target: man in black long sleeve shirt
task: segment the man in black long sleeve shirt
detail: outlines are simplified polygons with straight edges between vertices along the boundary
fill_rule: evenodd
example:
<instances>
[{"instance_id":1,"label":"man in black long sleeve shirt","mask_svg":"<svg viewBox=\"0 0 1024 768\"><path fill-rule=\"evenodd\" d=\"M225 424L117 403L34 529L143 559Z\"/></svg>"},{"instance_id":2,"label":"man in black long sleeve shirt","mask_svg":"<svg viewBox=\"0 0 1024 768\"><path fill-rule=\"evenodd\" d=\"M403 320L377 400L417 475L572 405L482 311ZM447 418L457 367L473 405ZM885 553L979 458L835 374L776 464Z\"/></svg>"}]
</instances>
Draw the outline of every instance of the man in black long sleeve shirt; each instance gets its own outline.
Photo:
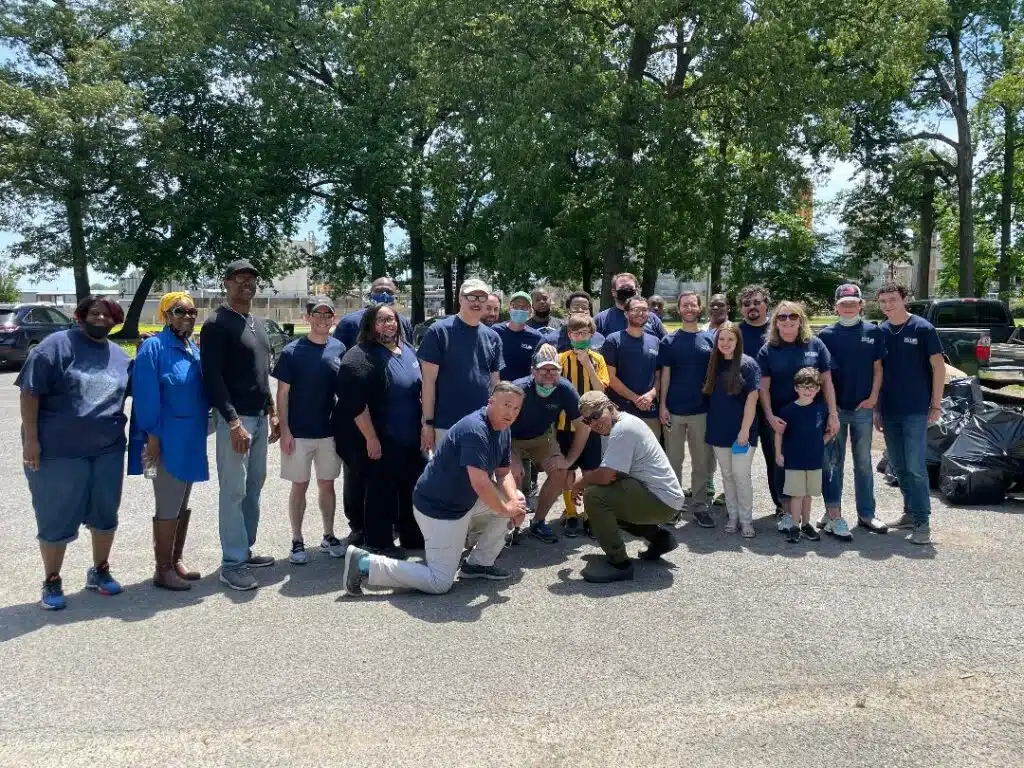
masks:
<instances>
[{"instance_id":1,"label":"man in black long sleeve shirt","mask_svg":"<svg viewBox=\"0 0 1024 768\"><path fill-rule=\"evenodd\" d=\"M271 347L262 321L250 314L258 273L251 263L237 260L227 267L224 280L228 303L218 308L213 316L203 324L200 335L203 378L208 399L216 411L216 454L219 489L219 524L222 552L221 582L234 589L249 590L259 586L249 568L273 565L274 558L253 554L260 514L260 495L266 477L268 444L278 440L279 429L269 385Z\"/></svg>"}]
</instances>

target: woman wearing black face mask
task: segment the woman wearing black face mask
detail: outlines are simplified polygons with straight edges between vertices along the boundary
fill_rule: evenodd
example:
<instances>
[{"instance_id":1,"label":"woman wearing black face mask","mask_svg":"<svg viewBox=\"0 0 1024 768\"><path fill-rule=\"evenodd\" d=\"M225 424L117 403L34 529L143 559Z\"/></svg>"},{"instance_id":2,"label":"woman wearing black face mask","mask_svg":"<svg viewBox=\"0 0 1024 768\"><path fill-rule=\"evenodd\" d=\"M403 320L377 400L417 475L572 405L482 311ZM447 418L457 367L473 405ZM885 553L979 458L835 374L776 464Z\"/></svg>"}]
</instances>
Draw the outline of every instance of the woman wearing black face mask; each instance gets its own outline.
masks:
<instances>
[{"instance_id":1,"label":"woman wearing black face mask","mask_svg":"<svg viewBox=\"0 0 1024 768\"><path fill-rule=\"evenodd\" d=\"M636 277L630 273L619 273L612 278L612 293L617 305L601 311L595 319L596 328L598 333L605 337L615 332L625 330L628 324L624 308L625 302L638 295ZM645 326L644 331L660 339L666 335L665 327L655 313L650 313Z\"/></svg>"},{"instance_id":2,"label":"woman wearing black face mask","mask_svg":"<svg viewBox=\"0 0 1024 768\"><path fill-rule=\"evenodd\" d=\"M112 575L107 561L116 528L124 472L125 440L124 400L129 378L130 358L120 347L106 339L112 327L124 321L123 310L106 297L88 296L74 310L78 327L49 335L31 352L15 383L21 388L20 403L22 422L23 463L34 507L44 572L41 606L52 611L66 607L60 574L67 543L75 540L82 524L91 529L93 566L88 570L85 587L105 595L117 595L122 588Z\"/></svg>"}]
</instances>

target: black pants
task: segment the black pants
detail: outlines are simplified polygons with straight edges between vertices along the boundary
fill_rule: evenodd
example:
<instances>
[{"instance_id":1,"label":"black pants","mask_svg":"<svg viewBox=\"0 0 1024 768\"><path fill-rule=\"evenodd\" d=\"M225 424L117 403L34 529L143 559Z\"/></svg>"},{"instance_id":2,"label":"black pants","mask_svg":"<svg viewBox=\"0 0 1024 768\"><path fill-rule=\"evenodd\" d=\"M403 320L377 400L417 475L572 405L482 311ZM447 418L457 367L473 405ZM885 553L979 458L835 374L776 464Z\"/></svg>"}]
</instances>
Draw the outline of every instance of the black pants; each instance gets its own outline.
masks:
<instances>
[{"instance_id":1,"label":"black pants","mask_svg":"<svg viewBox=\"0 0 1024 768\"><path fill-rule=\"evenodd\" d=\"M364 531L363 521L366 491L364 477L358 466L353 462L344 462L343 479L343 509L354 539L361 539Z\"/></svg>"},{"instance_id":2,"label":"black pants","mask_svg":"<svg viewBox=\"0 0 1024 768\"><path fill-rule=\"evenodd\" d=\"M412 492L426 464L418 445L407 446L383 439L381 459L373 461L368 459L357 468L358 482L364 492L358 522L365 535L365 547L372 549L383 549L394 546L394 534L397 527L400 545L408 549L422 549L424 544L422 534L413 514Z\"/></svg>"},{"instance_id":3,"label":"black pants","mask_svg":"<svg viewBox=\"0 0 1024 768\"><path fill-rule=\"evenodd\" d=\"M778 481L778 474L776 464L774 438L775 432L767 421L759 403L756 410L756 416L758 428L758 435L761 445L762 452L766 465L766 474L771 497L776 509L782 509L781 492Z\"/></svg>"}]
</instances>

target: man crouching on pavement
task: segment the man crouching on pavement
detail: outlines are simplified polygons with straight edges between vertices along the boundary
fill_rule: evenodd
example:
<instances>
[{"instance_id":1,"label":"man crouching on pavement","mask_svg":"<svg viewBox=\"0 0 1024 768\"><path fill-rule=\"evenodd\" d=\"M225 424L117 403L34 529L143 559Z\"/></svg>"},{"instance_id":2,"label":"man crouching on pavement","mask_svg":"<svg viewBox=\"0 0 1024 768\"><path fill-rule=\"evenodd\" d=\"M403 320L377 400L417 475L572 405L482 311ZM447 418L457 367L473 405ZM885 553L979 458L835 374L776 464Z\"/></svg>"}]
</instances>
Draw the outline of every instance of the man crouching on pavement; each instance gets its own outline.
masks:
<instances>
[{"instance_id":1,"label":"man crouching on pavement","mask_svg":"<svg viewBox=\"0 0 1024 768\"><path fill-rule=\"evenodd\" d=\"M373 554L354 545L347 548L343 573L344 593L350 595L361 595L363 582L375 587L406 587L433 594L445 593L453 586L457 571L461 578L509 579L510 573L493 565L504 546L508 520L520 526L526 514L525 498L517 489L511 470L511 426L519 414L524 398L523 390L511 382L503 381L494 386L486 406L465 416L449 429L417 483L413 494L414 516L423 534L426 564L407 562ZM460 560L470 531L474 533L475 545L460 569Z\"/></svg>"},{"instance_id":2,"label":"man crouching on pavement","mask_svg":"<svg viewBox=\"0 0 1024 768\"><path fill-rule=\"evenodd\" d=\"M607 556L607 562L589 562L581 574L585 580L599 583L633 579L633 565L627 554L619 529L647 539L649 547L639 554L642 560L655 560L675 548L677 543L671 531L659 526L671 521L684 504L683 492L665 453L654 434L641 418L620 411L602 391L589 391L582 396L580 404L581 420L594 432L607 437L600 468L584 472L573 488L573 495L584 500L592 531Z\"/></svg>"}]
</instances>

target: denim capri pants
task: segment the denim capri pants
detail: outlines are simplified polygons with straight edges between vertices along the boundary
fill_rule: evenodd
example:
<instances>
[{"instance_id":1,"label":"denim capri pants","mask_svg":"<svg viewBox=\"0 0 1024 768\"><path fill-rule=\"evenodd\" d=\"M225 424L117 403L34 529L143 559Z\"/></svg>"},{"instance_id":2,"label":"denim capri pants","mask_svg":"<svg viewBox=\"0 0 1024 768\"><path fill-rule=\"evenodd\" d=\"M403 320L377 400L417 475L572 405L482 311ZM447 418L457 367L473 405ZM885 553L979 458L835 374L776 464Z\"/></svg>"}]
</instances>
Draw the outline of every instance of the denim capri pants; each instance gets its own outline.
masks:
<instances>
[{"instance_id":1,"label":"denim capri pants","mask_svg":"<svg viewBox=\"0 0 1024 768\"><path fill-rule=\"evenodd\" d=\"M36 518L39 540L53 545L66 544L77 539L79 529L83 524L97 533L113 533L118 525L118 512L123 484L125 451L121 449L94 457L80 458L41 458L39 470L25 469Z\"/></svg>"}]
</instances>

